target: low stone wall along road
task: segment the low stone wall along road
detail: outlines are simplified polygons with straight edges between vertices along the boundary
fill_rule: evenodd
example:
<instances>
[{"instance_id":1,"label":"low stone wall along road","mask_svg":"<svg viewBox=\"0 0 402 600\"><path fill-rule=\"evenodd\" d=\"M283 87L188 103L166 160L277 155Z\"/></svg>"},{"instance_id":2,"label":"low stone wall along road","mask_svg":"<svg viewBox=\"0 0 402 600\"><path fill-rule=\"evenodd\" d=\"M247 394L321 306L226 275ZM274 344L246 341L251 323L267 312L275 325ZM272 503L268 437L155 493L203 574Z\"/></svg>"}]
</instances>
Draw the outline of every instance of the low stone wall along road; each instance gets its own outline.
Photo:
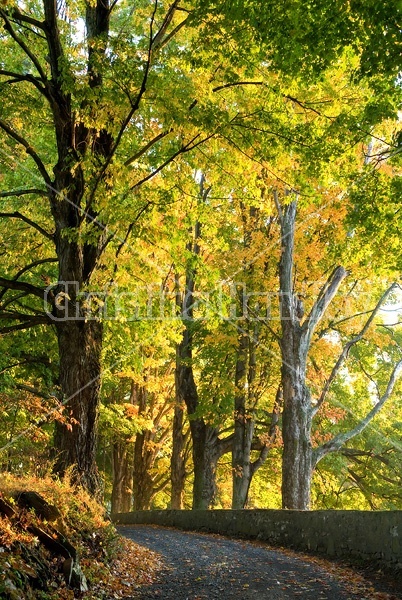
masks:
<instances>
[{"instance_id":1,"label":"low stone wall along road","mask_svg":"<svg viewBox=\"0 0 402 600\"><path fill-rule=\"evenodd\" d=\"M326 568L326 562L304 556L299 557L291 552L274 550L262 543L230 539L216 535L187 532L151 525L127 525L117 527L120 533L139 544L147 547L161 555L165 566L154 583L139 589L130 599L193 600L265 600L362 600L401 598L402 596L377 591L374 583L363 582L357 572L344 568Z\"/></svg>"}]
</instances>

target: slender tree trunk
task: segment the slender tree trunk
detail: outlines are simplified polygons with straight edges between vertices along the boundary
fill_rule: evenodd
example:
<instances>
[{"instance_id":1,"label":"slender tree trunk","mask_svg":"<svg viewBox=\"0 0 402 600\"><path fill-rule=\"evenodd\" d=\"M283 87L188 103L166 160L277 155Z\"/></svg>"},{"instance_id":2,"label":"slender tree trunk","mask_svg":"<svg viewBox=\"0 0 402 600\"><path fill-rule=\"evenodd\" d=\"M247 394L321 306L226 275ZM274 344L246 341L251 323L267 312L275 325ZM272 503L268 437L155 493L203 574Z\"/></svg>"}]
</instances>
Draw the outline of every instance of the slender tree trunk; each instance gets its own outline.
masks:
<instances>
[{"instance_id":1,"label":"slender tree trunk","mask_svg":"<svg viewBox=\"0 0 402 600\"><path fill-rule=\"evenodd\" d=\"M236 367L235 374L234 427L232 450L232 509L241 509L246 506L251 482L255 472L267 458L268 452L268 446L263 445L258 460L252 463L251 458L255 429L255 417L254 413L257 402L255 395L255 382L257 371L257 361L256 350L259 337L258 303L253 307L246 286L253 288L254 282L254 265L247 263L243 273L245 279L238 293L238 304L242 317L239 328ZM241 204L244 235L244 249L249 250L252 246L252 236L258 224L258 210L253 207L247 208Z\"/></svg>"},{"instance_id":2,"label":"slender tree trunk","mask_svg":"<svg viewBox=\"0 0 402 600\"><path fill-rule=\"evenodd\" d=\"M133 502L134 510L149 510L152 498L155 494L154 483L151 471L153 465L155 453L148 447L149 442L152 441L149 430L145 430L136 434L135 438L134 447L133 476ZM132 382L132 390L131 395L132 399L132 403L138 405L138 415L146 415L148 394L144 387Z\"/></svg>"},{"instance_id":3,"label":"slender tree trunk","mask_svg":"<svg viewBox=\"0 0 402 600\"><path fill-rule=\"evenodd\" d=\"M111 501L111 513L129 512L132 508L133 484L133 455L132 448L133 444L125 442L117 442L113 444L113 460L112 464L113 470L113 483Z\"/></svg>"},{"instance_id":4,"label":"slender tree trunk","mask_svg":"<svg viewBox=\"0 0 402 600\"><path fill-rule=\"evenodd\" d=\"M205 467L203 495L207 508L212 508L216 505L217 495L216 472L219 458L229 449L224 449L225 440L220 440L218 436L219 432L217 428L207 424L205 434Z\"/></svg>"},{"instance_id":5,"label":"slender tree trunk","mask_svg":"<svg viewBox=\"0 0 402 600\"><path fill-rule=\"evenodd\" d=\"M134 510L149 510L150 508L151 502L156 492L154 486L154 481L150 471L150 457L147 451L147 432L143 432L136 435L134 450L133 494L133 502Z\"/></svg>"},{"instance_id":6,"label":"slender tree trunk","mask_svg":"<svg viewBox=\"0 0 402 600\"><path fill-rule=\"evenodd\" d=\"M185 445L185 436L183 431L184 409L178 402L175 407L174 414L172 437L172 441L171 474L171 498L170 507L173 509L182 509L183 507L186 472Z\"/></svg>"},{"instance_id":7,"label":"slender tree trunk","mask_svg":"<svg viewBox=\"0 0 402 600\"><path fill-rule=\"evenodd\" d=\"M152 501L156 494L165 488L169 481L169 477L163 472L155 472L155 462L161 446L164 442L164 438L167 437L167 429L160 434L158 422L164 413L163 407L157 407L157 414L154 413L155 405L155 396L142 385L137 384L133 380L132 384L131 399L132 403L138 405L138 412L139 416L147 416L152 419L154 424L151 428L143 430L136 434L134 445L133 472L133 502L135 510L146 510L150 509Z\"/></svg>"},{"instance_id":8,"label":"slender tree trunk","mask_svg":"<svg viewBox=\"0 0 402 600\"><path fill-rule=\"evenodd\" d=\"M232 496L232 509L239 509L244 508L247 498L251 477L251 467L250 462L252 441L254 430L254 419L247 413L246 400L246 377L248 366L248 356L249 342L248 333L242 331L239 335L239 343L237 360L236 364L235 381L236 390L235 401L234 430L232 454L233 489Z\"/></svg>"}]
</instances>

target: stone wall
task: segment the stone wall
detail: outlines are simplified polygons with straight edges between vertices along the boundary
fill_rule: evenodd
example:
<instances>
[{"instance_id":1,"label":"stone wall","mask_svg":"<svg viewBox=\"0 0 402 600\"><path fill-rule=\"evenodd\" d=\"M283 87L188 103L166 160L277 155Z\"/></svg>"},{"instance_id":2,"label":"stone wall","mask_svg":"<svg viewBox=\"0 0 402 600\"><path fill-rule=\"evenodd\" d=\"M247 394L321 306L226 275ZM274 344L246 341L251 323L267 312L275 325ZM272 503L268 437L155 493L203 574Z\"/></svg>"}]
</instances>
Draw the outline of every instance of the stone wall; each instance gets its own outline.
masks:
<instances>
[{"instance_id":1,"label":"stone wall","mask_svg":"<svg viewBox=\"0 0 402 600\"><path fill-rule=\"evenodd\" d=\"M255 538L266 541L273 545L324 554L330 557L343 558L365 563L374 562L394 571L402 573L402 511L315 511L261 510L237 510L181 511L177 510L141 511L111 515L114 522L122 524L155 524L183 529L218 533L236 537Z\"/></svg>"}]
</instances>

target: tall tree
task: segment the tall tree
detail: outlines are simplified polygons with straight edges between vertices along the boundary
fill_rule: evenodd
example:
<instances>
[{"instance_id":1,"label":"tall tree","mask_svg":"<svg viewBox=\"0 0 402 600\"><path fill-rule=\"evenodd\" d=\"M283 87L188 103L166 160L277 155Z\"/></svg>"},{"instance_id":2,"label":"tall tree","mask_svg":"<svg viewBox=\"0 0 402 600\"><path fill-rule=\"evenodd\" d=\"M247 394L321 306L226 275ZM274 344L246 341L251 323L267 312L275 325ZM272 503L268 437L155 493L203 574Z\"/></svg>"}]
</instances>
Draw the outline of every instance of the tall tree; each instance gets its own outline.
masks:
<instances>
[{"instance_id":1,"label":"tall tree","mask_svg":"<svg viewBox=\"0 0 402 600\"><path fill-rule=\"evenodd\" d=\"M68 425L61 423L56 427L55 444L57 455L55 471L62 475L68 467L74 466L75 478L94 493L99 489L96 454L103 324L91 301L90 288L98 293L111 276L100 274L128 240L136 222L152 203L148 194L142 197L141 189L178 158L212 137L221 117L207 121L208 109L199 111L193 123L187 119L195 106L193 74L176 69L177 51L174 40L190 22L187 10L182 12L176 0L169 4L143 2L133 11L127 2L120 6L108 0L81 3L33 2L28 11L11 2L1 6L0 15L4 28L2 41L5 51L0 73L3 97L0 124L5 149L3 163L10 156L18 176L8 174L2 198L9 202L1 218L25 223L46 242L44 258L25 265L10 277L1 276L0 283L4 291L3 316L8 322L1 331L8 333L18 329L53 325L57 335L62 400L71 419ZM44 261L57 264L56 283L48 289L34 276L30 282L23 278ZM31 207L42 198L40 223L14 206L19 198L28 199ZM208 132L193 129L197 119L199 124L208 122ZM112 223L118 229L123 220L121 236L111 230ZM29 110L35 106L37 118L33 120ZM22 309L19 300L23 296L27 301ZM188 131L179 128L187 120ZM182 53L185 62L189 43ZM155 98L161 111L155 113ZM48 312L39 305L48 302ZM155 97L148 97L151 88Z\"/></svg>"},{"instance_id":2,"label":"tall tree","mask_svg":"<svg viewBox=\"0 0 402 600\"><path fill-rule=\"evenodd\" d=\"M322 405L332 383L344 364L352 346L361 340L371 325L381 305L392 290L393 285L383 294L361 331L345 345L328 378L318 398L313 403L311 391L307 382L307 361L311 347L312 338L317 326L336 294L347 273L346 269L340 266L336 267L321 290L310 311L305 318L301 305L301 301L294 288L294 246L297 200L291 198L289 203L280 204L276 190L275 197L281 225L281 255L279 269L282 334L280 344L282 358L283 420L282 500L284 508L299 509L304 510L310 507L311 480L313 472L318 462L327 454L341 449L345 443L363 431L380 410L391 395L398 377L402 369L402 360L399 359L393 367L384 391L372 409L350 430L333 436L329 440L313 449L312 440L312 420Z\"/></svg>"}]
</instances>

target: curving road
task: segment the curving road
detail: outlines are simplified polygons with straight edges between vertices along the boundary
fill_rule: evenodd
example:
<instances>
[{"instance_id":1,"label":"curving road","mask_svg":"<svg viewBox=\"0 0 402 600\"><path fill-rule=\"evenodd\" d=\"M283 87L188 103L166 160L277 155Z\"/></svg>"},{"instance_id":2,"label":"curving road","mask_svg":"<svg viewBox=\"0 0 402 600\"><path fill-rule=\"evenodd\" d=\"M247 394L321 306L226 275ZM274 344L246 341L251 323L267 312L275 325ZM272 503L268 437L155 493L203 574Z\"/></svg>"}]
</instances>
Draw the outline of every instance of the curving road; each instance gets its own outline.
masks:
<instances>
[{"instance_id":1,"label":"curving road","mask_svg":"<svg viewBox=\"0 0 402 600\"><path fill-rule=\"evenodd\" d=\"M194 600L245 600L249 599L260 600L348 600L363 599L370 600L375 596L362 591L362 595L356 593L356 588L350 588L346 579L341 580L318 566L296 557L292 557L263 545L216 536L185 532L166 528L144 525L119 526L119 532L130 539L157 552L163 556L165 568L160 574L157 582L141 588L131 599Z\"/></svg>"}]
</instances>

